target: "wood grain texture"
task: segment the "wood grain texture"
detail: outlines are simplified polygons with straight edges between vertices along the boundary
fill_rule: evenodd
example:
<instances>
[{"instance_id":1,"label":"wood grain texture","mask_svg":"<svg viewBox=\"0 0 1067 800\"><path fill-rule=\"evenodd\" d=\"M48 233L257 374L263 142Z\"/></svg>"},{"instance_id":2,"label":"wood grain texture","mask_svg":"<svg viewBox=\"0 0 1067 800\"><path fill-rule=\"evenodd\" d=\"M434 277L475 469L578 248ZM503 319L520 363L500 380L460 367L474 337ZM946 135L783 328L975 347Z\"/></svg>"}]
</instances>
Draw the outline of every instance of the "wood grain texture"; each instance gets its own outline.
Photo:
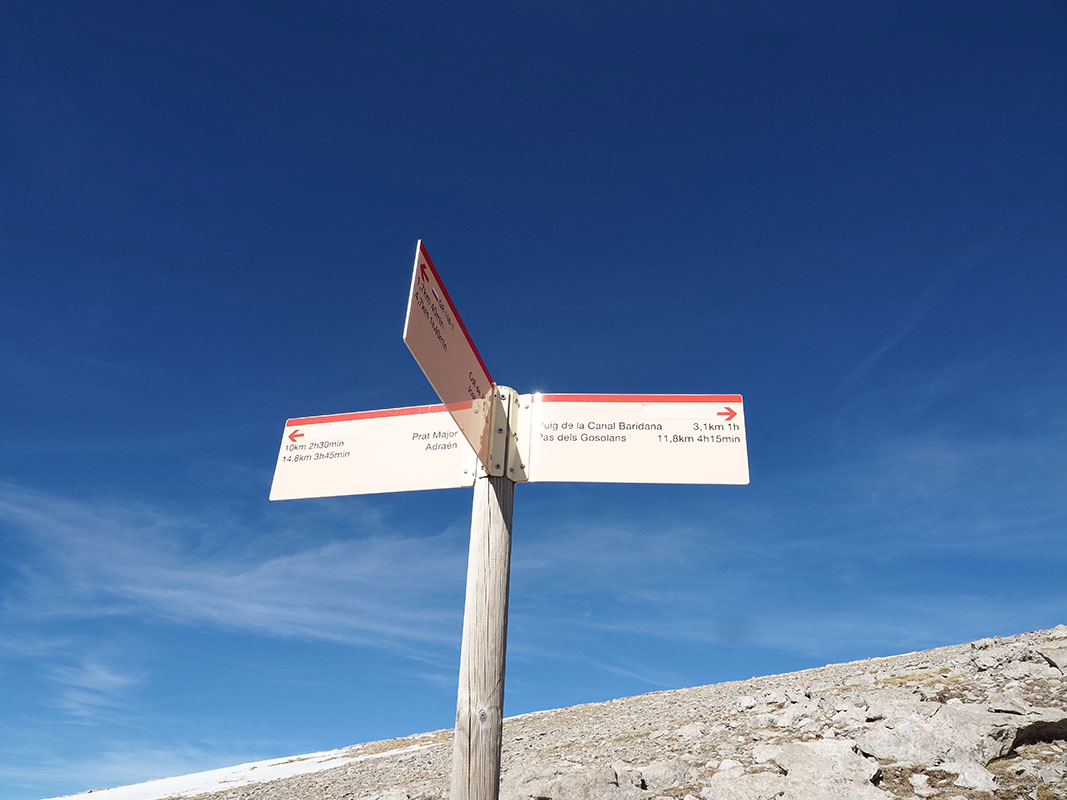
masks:
<instances>
[{"instance_id":1,"label":"wood grain texture","mask_svg":"<svg viewBox=\"0 0 1067 800\"><path fill-rule=\"evenodd\" d=\"M451 784L450 800L498 800L499 786L510 569L514 482L505 477L486 477L475 484L472 519Z\"/></svg>"}]
</instances>

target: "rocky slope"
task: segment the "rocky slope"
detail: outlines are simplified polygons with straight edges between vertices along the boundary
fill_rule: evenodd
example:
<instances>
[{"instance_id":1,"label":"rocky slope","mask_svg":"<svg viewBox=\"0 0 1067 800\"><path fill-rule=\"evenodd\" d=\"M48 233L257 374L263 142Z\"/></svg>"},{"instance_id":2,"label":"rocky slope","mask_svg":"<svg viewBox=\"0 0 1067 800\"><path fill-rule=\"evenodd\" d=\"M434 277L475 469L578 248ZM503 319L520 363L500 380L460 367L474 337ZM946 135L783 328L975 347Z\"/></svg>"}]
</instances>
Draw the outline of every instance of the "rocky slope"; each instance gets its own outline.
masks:
<instances>
[{"instance_id":1,"label":"rocky slope","mask_svg":"<svg viewBox=\"0 0 1067 800\"><path fill-rule=\"evenodd\" d=\"M889 800L893 798L1025 798L1050 800L1067 798L1067 625L1052 630L731 683L672 691L522 716L505 721L501 796L507 800L654 800L672 798L695 800ZM317 772L198 796L202 800L360 800L436 800L447 797L451 731L346 748L349 763Z\"/></svg>"}]
</instances>

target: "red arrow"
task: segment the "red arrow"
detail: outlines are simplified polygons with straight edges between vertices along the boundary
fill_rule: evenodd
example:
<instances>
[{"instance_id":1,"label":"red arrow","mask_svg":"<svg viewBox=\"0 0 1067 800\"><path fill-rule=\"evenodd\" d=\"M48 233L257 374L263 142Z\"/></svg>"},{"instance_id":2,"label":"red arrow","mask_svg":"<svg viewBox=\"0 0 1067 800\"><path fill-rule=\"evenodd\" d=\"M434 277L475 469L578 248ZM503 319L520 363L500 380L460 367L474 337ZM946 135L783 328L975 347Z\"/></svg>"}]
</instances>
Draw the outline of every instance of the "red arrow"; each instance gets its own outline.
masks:
<instances>
[{"instance_id":1,"label":"red arrow","mask_svg":"<svg viewBox=\"0 0 1067 800\"><path fill-rule=\"evenodd\" d=\"M424 282L428 282L429 280L426 265L424 264L420 264L420 273L421 277Z\"/></svg>"},{"instance_id":2,"label":"red arrow","mask_svg":"<svg viewBox=\"0 0 1067 800\"><path fill-rule=\"evenodd\" d=\"M727 422L731 421L736 415L737 412L731 408L727 406L723 412L718 412L718 415L726 417Z\"/></svg>"},{"instance_id":3,"label":"red arrow","mask_svg":"<svg viewBox=\"0 0 1067 800\"><path fill-rule=\"evenodd\" d=\"M297 438L302 438L305 434L297 432L300 429L294 429L288 436L289 440L295 443Z\"/></svg>"}]
</instances>

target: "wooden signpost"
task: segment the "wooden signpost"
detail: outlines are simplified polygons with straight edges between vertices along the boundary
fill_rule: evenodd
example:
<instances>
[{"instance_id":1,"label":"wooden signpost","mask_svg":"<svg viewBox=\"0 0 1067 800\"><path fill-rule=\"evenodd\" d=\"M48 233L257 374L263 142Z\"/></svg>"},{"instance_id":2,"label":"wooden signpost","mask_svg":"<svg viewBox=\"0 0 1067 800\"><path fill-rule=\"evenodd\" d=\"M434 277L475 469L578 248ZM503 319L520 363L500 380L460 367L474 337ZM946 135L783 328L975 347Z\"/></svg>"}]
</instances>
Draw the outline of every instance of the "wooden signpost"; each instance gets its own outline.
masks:
<instances>
[{"instance_id":1,"label":"wooden signpost","mask_svg":"<svg viewBox=\"0 0 1067 800\"><path fill-rule=\"evenodd\" d=\"M499 787L514 491L516 482L547 481L724 484L744 485L749 482L743 403L741 395L617 395L517 394L512 388L494 383L422 241L417 246L403 338L443 404L290 419L286 422L270 495L275 500L474 486L450 800L497 800Z\"/></svg>"}]
</instances>

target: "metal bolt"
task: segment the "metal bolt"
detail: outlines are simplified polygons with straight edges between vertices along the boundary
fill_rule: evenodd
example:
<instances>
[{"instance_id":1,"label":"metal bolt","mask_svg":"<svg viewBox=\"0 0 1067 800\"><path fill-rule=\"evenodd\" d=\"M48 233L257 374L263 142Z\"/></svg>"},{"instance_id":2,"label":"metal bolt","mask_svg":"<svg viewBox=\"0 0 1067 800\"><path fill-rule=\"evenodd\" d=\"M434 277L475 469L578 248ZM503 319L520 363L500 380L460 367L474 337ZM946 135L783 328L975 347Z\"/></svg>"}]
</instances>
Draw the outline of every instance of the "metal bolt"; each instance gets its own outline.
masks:
<instances>
[{"instance_id":1,"label":"metal bolt","mask_svg":"<svg viewBox=\"0 0 1067 800\"><path fill-rule=\"evenodd\" d=\"M504 428L502 427L498 427L497 429L497 433L500 434L501 434L504 432Z\"/></svg>"}]
</instances>

